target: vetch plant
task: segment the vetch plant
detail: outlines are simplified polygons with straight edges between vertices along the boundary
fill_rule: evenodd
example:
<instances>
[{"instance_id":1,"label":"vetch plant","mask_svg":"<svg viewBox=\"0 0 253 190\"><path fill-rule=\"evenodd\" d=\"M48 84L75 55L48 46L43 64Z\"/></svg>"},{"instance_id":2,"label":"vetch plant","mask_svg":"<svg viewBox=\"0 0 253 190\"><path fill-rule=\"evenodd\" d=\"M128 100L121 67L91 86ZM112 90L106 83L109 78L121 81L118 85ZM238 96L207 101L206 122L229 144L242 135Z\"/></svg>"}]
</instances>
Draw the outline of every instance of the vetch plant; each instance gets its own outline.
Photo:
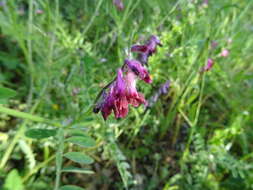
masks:
<instances>
[{"instance_id":1,"label":"vetch plant","mask_svg":"<svg viewBox=\"0 0 253 190\"><path fill-rule=\"evenodd\" d=\"M157 36L152 35L145 45L136 45L132 46L131 51L134 52L138 52L138 60L125 59L124 63L122 67L118 69L117 75L116 79L107 85L98 96L99 101L97 101L93 111L96 113L100 112L100 110L105 121L112 112L114 112L115 118L123 118L127 116L128 112L128 106L129 104L137 108L141 104L147 104L143 94L137 91L136 86L138 79L142 80L147 83L151 83L152 81L148 71L146 67L147 65L149 56L152 56L156 51L157 44L161 46L161 43Z\"/></svg>"}]
</instances>

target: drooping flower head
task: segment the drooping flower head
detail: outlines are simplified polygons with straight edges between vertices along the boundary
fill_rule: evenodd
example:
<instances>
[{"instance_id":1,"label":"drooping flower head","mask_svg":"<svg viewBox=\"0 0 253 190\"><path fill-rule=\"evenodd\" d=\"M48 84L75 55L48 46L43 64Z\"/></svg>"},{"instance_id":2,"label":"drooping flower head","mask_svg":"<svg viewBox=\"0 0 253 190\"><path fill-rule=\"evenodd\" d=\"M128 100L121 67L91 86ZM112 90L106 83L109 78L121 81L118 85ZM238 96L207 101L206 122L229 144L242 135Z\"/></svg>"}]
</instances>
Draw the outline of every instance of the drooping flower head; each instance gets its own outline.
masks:
<instances>
[{"instance_id":1,"label":"drooping flower head","mask_svg":"<svg viewBox=\"0 0 253 190\"><path fill-rule=\"evenodd\" d=\"M104 89L101 95L101 100L97 102L94 109L92 110L97 114L100 110L102 114L104 119L106 120L107 118L111 113L113 111L116 118L122 118L126 116L128 112L128 104L126 94L126 86L125 81L123 77L123 73L121 69L118 69L117 77L115 81L114 81L109 85L108 85L107 89Z\"/></svg>"},{"instance_id":2,"label":"drooping flower head","mask_svg":"<svg viewBox=\"0 0 253 190\"><path fill-rule=\"evenodd\" d=\"M142 80L147 83L151 83L152 81L150 77L149 73L147 69L141 61L135 60L126 59L122 67L118 70L116 79L107 85L98 96L101 100L97 101L96 100L96 104L93 110L95 113L101 112L105 121L112 112L114 112L115 118L124 118L128 113L129 104L130 105L137 107L142 104L147 105L147 101L145 99L143 94L137 91L136 84L138 79ZM147 55L147 59L151 55L156 52L156 47L160 42L157 37L151 36L150 40L147 43L143 49L141 49L140 54Z\"/></svg>"}]
</instances>

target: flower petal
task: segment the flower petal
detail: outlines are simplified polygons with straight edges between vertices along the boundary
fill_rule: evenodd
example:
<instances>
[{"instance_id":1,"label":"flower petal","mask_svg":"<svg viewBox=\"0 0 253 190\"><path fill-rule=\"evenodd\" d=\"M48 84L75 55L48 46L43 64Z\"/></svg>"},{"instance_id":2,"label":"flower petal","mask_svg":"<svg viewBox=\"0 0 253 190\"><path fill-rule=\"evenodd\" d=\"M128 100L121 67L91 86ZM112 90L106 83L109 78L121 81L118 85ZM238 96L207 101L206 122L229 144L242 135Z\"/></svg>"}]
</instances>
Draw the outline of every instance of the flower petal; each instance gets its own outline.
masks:
<instances>
[{"instance_id":1,"label":"flower petal","mask_svg":"<svg viewBox=\"0 0 253 190\"><path fill-rule=\"evenodd\" d=\"M131 47L131 51L134 52L139 52L146 53L148 51L148 47L145 45L134 45Z\"/></svg>"},{"instance_id":2,"label":"flower petal","mask_svg":"<svg viewBox=\"0 0 253 190\"><path fill-rule=\"evenodd\" d=\"M135 75L136 75L147 83L151 83L152 81L148 72L147 69L145 69L139 61L135 60L130 60L126 59L125 62L125 64L129 67L131 71L135 73Z\"/></svg>"}]
</instances>

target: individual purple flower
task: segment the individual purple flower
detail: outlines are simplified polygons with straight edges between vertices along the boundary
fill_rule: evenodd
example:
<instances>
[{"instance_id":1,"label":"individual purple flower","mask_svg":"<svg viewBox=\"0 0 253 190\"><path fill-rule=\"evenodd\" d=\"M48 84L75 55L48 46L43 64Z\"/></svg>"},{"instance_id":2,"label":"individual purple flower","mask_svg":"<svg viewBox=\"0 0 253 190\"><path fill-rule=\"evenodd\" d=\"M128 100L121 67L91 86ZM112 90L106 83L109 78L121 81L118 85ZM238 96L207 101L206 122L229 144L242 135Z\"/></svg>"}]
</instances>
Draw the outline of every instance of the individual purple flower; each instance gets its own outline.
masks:
<instances>
[{"instance_id":1,"label":"individual purple flower","mask_svg":"<svg viewBox=\"0 0 253 190\"><path fill-rule=\"evenodd\" d=\"M207 72L208 71L213 67L214 63L214 62L210 57L207 61L206 65L203 67L201 71L203 72Z\"/></svg>"},{"instance_id":2,"label":"individual purple flower","mask_svg":"<svg viewBox=\"0 0 253 190\"><path fill-rule=\"evenodd\" d=\"M100 110L105 121L109 115L114 111L114 114L116 118L121 118L125 117L128 113L128 106L126 86L122 71L123 70L119 69L118 72L116 80L108 86L108 92L105 92L106 88L102 93L102 100L97 103L93 111L97 114Z\"/></svg>"},{"instance_id":3,"label":"individual purple flower","mask_svg":"<svg viewBox=\"0 0 253 190\"><path fill-rule=\"evenodd\" d=\"M227 57L229 54L230 53L229 50L225 49L223 49L220 55L222 57Z\"/></svg>"},{"instance_id":4,"label":"individual purple flower","mask_svg":"<svg viewBox=\"0 0 253 190\"><path fill-rule=\"evenodd\" d=\"M117 7L118 10L122 11L124 9L124 5L122 1L123 0L113 0L113 4Z\"/></svg>"},{"instance_id":5,"label":"individual purple flower","mask_svg":"<svg viewBox=\"0 0 253 190\"><path fill-rule=\"evenodd\" d=\"M125 117L128 113L128 104L126 94L126 85L125 81L123 77L123 73L121 69L119 69L118 72L117 78L115 82L115 85L113 86L113 90L112 94L114 98L114 109L113 107L114 113L116 118L121 118Z\"/></svg>"},{"instance_id":6,"label":"individual purple flower","mask_svg":"<svg viewBox=\"0 0 253 190\"><path fill-rule=\"evenodd\" d=\"M157 36L153 35L152 35L148 41L147 41L145 45L134 45L131 47L131 51L134 52L138 52L138 60L144 65L146 65L148 60L148 57L151 56L152 56L152 54L156 52L157 46L162 46L161 42L160 41Z\"/></svg>"},{"instance_id":7,"label":"individual purple flower","mask_svg":"<svg viewBox=\"0 0 253 190\"><path fill-rule=\"evenodd\" d=\"M135 73L133 71L129 70L130 71L127 71L125 78L127 89L126 93L127 95L127 99L128 103L135 107L137 107L141 104L146 104L146 101L143 94L139 93L136 88L136 82L137 78Z\"/></svg>"},{"instance_id":8,"label":"individual purple flower","mask_svg":"<svg viewBox=\"0 0 253 190\"><path fill-rule=\"evenodd\" d=\"M140 62L136 60L130 60L126 59L125 62L125 63L135 74L137 76L141 79L147 83L151 83L152 81L148 72L146 68L144 68Z\"/></svg>"}]
</instances>

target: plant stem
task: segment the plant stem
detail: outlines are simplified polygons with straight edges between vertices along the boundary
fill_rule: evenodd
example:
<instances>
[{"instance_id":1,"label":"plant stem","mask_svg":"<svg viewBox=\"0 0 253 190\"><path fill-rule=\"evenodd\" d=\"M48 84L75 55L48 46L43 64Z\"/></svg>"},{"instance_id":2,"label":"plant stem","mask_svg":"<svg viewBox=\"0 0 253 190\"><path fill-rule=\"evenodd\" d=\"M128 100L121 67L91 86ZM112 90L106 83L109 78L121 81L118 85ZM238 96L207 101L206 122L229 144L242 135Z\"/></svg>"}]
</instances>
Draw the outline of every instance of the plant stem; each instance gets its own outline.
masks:
<instances>
[{"instance_id":1,"label":"plant stem","mask_svg":"<svg viewBox=\"0 0 253 190\"><path fill-rule=\"evenodd\" d=\"M89 22L86 27L82 33L82 36L84 36L89 29L93 23L95 19L96 18L101 5L102 5L103 0L100 0L97 4L96 8L93 15L92 16Z\"/></svg>"},{"instance_id":2,"label":"plant stem","mask_svg":"<svg viewBox=\"0 0 253 190\"><path fill-rule=\"evenodd\" d=\"M57 134L58 140L58 147L56 155L56 174L55 185L54 190L58 190L60 185L61 172L62 164L62 160L64 148L64 133L62 128L59 128L58 131L58 136Z\"/></svg>"},{"instance_id":3,"label":"plant stem","mask_svg":"<svg viewBox=\"0 0 253 190\"><path fill-rule=\"evenodd\" d=\"M5 165L8 160L11 153L14 148L16 143L18 140L20 136L22 136L23 133L26 125L27 123L27 119L21 126L11 142L8 147L3 156L1 160L0 167L0 169L3 169ZM0 108L1 110L1 106Z\"/></svg>"},{"instance_id":4,"label":"plant stem","mask_svg":"<svg viewBox=\"0 0 253 190\"><path fill-rule=\"evenodd\" d=\"M34 174L41 168L45 167L45 165L46 165L55 158L55 155L52 156L45 160L41 163L39 164L34 168L27 174L23 177L22 181L23 183L25 182Z\"/></svg>"},{"instance_id":5,"label":"plant stem","mask_svg":"<svg viewBox=\"0 0 253 190\"><path fill-rule=\"evenodd\" d=\"M29 7L28 24L28 41L27 39L28 55L27 59L30 75L30 85L29 92L27 100L28 107L30 107L30 106L32 102L33 97L34 81L34 69L33 64L32 47L32 36L33 18L33 0L29 0Z\"/></svg>"}]
</instances>

